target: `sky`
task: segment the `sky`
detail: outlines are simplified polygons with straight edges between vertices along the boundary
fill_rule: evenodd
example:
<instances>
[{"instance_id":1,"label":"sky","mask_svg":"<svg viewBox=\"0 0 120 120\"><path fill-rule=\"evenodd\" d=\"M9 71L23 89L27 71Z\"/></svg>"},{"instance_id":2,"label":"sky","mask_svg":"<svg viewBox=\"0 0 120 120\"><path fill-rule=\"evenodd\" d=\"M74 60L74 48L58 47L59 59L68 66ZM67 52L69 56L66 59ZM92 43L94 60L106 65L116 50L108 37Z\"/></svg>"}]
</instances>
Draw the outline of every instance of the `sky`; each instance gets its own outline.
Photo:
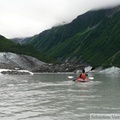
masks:
<instances>
[{"instance_id":1,"label":"sky","mask_svg":"<svg viewBox=\"0 0 120 120\"><path fill-rule=\"evenodd\" d=\"M71 22L74 19L79 15L80 15L92 9L97 9L115 6L120 4L120 0L0 0L0 35L2 35L8 38L15 38L22 37L20 38L32 36L38 34L43 31L47 29L50 29L51 27L67 23Z\"/></svg>"}]
</instances>

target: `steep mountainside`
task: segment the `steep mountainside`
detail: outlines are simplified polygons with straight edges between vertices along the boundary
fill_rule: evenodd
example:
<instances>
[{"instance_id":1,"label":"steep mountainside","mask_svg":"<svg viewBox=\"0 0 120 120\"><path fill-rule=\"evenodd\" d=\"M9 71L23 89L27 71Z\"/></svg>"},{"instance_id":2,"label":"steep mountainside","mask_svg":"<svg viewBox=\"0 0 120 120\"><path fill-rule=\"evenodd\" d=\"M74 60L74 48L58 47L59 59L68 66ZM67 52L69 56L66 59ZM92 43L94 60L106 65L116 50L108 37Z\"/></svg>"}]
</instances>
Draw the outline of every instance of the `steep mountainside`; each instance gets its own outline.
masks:
<instances>
[{"instance_id":1,"label":"steep mountainside","mask_svg":"<svg viewBox=\"0 0 120 120\"><path fill-rule=\"evenodd\" d=\"M120 6L117 7L109 9L98 10L94 11L90 11L84 14L79 16L74 20L70 23L62 26L54 27L51 29L45 31L31 38L29 38L31 44L40 51L44 53L48 56L56 59L62 61L68 60L74 62L80 62L85 61L94 65L99 66L101 65L106 66L111 66L115 65L120 67L120 28Z\"/></svg>"},{"instance_id":2,"label":"steep mountainside","mask_svg":"<svg viewBox=\"0 0 120 120\"><path fill-rule=\"evenodd\" d=\"M40 50L42 50L44 52L49 52L48 48L49 49L50 47L50 49L55 47L57 45L72 37L78 33L83 32L87 29L92 27L100 23L102 19L107 15L105 14L109 14L107 13L111 11L110 10L106 11L108 10L99 10L101 11L96 11L92 12L94 11L87 12L87 13L80 16L74 20L73 21L72 23L66 25L55 27L51 28L53 29L47 30L41 33L37 36L36 35L33 39L32 37L32 44L34 44L34 46Z\"/></svg>"}]
</instances>

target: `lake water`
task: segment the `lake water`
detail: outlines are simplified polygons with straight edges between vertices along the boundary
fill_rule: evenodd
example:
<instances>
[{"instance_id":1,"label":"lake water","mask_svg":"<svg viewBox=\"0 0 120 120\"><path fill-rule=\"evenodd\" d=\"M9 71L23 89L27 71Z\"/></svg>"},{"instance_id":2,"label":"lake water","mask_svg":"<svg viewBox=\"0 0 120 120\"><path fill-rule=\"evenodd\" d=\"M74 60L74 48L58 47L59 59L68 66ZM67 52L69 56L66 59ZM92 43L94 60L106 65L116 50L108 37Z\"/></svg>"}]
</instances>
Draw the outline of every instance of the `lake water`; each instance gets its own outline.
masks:
<instances>
[{"instance_id":1,"label":"lake water","mask_svg":"<svg viewBox=\"0 0 120 120\"><path fill-rule=\"evenodd\" d=\"M71 80L73 79L68 79L68 75L72 75L76 77L78 75L74 74L37 74L35 75L0 75L0 120L89 120L90 118L90 114L95 113L110 114L108 113L116 114L120 114L120 76L118 75L113 76L109 75L99 74L92 74L88 75L94 77L94 79L89 82L85 83L75 82Z\"/></svg>"}]
</instances>

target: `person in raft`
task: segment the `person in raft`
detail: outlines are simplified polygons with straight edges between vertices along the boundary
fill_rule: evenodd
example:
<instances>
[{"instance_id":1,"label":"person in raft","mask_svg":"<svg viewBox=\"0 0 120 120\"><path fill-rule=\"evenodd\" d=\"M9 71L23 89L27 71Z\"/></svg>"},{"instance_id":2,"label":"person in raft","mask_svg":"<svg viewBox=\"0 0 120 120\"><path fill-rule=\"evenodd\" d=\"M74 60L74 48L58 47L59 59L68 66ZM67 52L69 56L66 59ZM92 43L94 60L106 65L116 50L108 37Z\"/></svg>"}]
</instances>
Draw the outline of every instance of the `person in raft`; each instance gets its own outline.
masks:
<instances>
[{"instance_id":1,"label":"person in raft","mask_svg":"<svg viewBox=\"0 0 120 120\"><path fill-rule=\"evenodd\" d=\"M79 78L85 79L88 78L88 74L86 74L84 69L83 69L81 74L80 74Z\"/></svg>"}]
</instances>

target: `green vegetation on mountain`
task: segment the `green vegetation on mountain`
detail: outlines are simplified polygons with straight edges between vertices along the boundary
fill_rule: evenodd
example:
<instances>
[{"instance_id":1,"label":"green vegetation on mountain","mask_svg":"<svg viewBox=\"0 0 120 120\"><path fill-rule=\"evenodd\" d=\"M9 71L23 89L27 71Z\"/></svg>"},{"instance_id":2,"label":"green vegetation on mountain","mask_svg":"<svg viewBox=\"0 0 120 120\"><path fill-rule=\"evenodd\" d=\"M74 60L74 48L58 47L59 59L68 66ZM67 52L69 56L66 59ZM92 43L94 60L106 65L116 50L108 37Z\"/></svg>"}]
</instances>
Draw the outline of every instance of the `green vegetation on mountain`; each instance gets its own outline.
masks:
<instances>
[{"instance_id":1,"label":"green vegetation on mountain","mask_svg":"<svg viewBox=\"0 0 120 120\"><path fill-rule=\"evenodd\" d=\"M23 54L35 57L42 61L47 62L51 61L53 60L49 58L44 55L40 52L38 51L32 46L28 44L29 45L24 45L16 44L13 42L0 35L0 52L11 52L21 54Z\"/></svg>"},{"instance_id":2,"label":"green vegetation on mountain","mask_svg":"<svg viewBox=\"0 0 120 120\"><path fill-rule=\"evenodd\" d=\"M78 63L87 62L93 65L94 66L101 66L101 65L105 67L112 66L116 66L120 67L120 15L120 6L117 7L109 9L90 11L84 14L79 16L70 23L65 25L62 25L55 27L52 28L32 37L23 39L14 39L15 43L11 41L0 35L0 52L11 52L21 54L23 54L35 57L42 61L47 62L55 62L54 59L61 62L68 61Z\"/></svg>"},{"instance_id":3,"label":"green vegetation on mountain","mask_svg":"<svg viewBox=\"0 0 120 120\"><path fill-rule=\"evenodd\" d=\"M100 22L106 14L105 11L107 10L103 10L99 11L93 12L92 11L82 15L77 18L78 19L73 20L73 22L72 23L61 26L53 27L52 29L48 30L45 31L41 33L33 38L32 39L32 43L35 47L36 48L42 51L47 53L48 51L49 53L49 49L50 49L61 43L77 34L78 33L83 31L89 27L90 29L93 25L94 26ZM99 13L99 17L98 15Z\"/></svg>"},{"instance_id":4,"label":"green vegetation on mountain","mask_svg":"<svg viewBox=\"0 0 120 120\"><path fill-rule=\"evenodd\" d=\"M92 64L92 65L99 66L103 65L104 66L112 66L114 65L120 67L120 28L120 6L117 6L119 7L108 9L98 10L94 11L90 11L84 14L79 16L69 24L58 26L51 29L47 30L32 38L30 38L30 43L38 50L44 53L48 56L58 60L70 60L74 62L78 62L85 61Z\"/></svg>"}]
</instances>

